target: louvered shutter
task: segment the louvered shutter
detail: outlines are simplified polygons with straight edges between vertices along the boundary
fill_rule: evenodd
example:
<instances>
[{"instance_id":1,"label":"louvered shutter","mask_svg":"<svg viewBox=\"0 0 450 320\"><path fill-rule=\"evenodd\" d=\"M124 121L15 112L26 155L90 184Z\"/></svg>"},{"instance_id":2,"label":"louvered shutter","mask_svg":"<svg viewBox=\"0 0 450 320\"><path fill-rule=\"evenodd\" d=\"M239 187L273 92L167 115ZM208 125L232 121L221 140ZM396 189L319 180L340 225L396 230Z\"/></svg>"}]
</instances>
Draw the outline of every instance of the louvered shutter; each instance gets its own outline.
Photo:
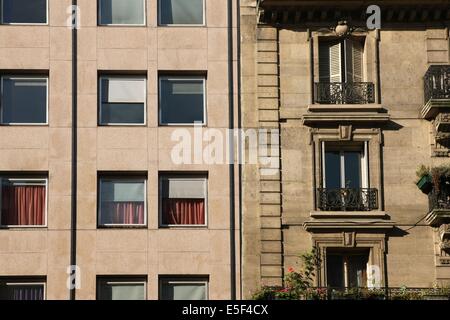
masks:
<instances>
[{"instance_id":1,"label":"louvered shutter","mask_svg":"<svg viewBox=\"0 0 450 320\"><path fill-rule=\"evenodd\" d=\"M341 51L341 42L321 42L319 48L319 74L320 82L342 82L342 74Z\"/></svg>"},{"instance_id":2,"label":"louvered shutter","mask_svg":"<svg viewBox=\"0 0 450 320\"><path fill-rule=\"evenodd\" d=\"M353 72L353 82L363 82L363 44L358 41L354 41L352 46L352 50Z\"/></svg>"},{"instance_id":3,"label":"louvered shutter","mask_svg":"<svg viewBox=\"0 0 450 320\"><path fill-rule=\"evenodd\" d=\"M342 82L342 63L341 50L342 46L341 43L330 44L329 50L330 54L329 53L330 75L330 82Z\"/></svg>"},{"instance_id":4,"label":"louvered shutter","mask_svg":"<svg viewBox=\"0 0 450 320\"><path fill-rule=\"evenodd\" d=\"M346 82L363 82L363 46L361 42L348 39L345 42L345 55L346 61L345 59L346 69Z\"/></svg>"}]
</instances>

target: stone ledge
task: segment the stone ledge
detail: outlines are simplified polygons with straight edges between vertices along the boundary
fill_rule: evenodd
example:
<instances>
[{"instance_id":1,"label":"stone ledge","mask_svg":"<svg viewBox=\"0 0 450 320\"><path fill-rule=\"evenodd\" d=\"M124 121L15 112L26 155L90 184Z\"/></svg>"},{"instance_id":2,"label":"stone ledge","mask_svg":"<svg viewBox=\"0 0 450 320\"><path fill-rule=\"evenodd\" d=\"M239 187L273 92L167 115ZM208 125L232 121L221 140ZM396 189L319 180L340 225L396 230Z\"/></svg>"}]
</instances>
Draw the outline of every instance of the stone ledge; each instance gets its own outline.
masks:
<instances>
[{"instance_id":1,"label":"stone ledge","mask_svg":"<svg viewBox=\"0 0 450 320\"><path fill-rule=\"evenodd\" d=\"M313 218L321 219L344 218L353 218L357 219L372 218L378 218L382 219L387 217L386 212L382 211L311 211L310 216Z\"/></svg>"},{"instance_id":2,"label":"stone ledge","mask_svg":"<svg viewBox=\"0 0 450 320\"><path fill-rule=\"evenodd\" d=\"M365 112L370 111L379 112L383 110L383 106L380 104L309 104L308 107L308 111L313 112L317 112L332 111L336 112L349 111L358 112L356 111Z\"/></svg>"},{"instance_id":3,"label":"stone ledge","mask_svg":"<svg viewBox=\"0 0 450 320\"><path fill-rule=\"evenodd\" d=\"M438 113L448 110L450 110L450 99L431 99L425 104L421 110L420 115L423 119L432 119L436 117Z\"/></svg>"},{"instance_id":4,"label":"stone ledge","mask_svg":"<svg viewBox=\"0 0 450 320\"><path fill-rule=\"evenodd\" d=\"M390 121L390 115L386 113L365 112L363 113L335 112L323 112L321 113L314 113L304 114L302 118L302 123L305 125L325 123L344 123L352 122L375 123L384 123Z\"/></svg>"},{"instance_id":5,"label":"stone ledge","mask_svg":"<svg viewBox=\"0 0 450 320\"><path fill-rule=\"evenodd\" d=\"M325 220L313 219L305 222L303 225L306 231L313 232L317 230L358 230L356 229L364 230L368 229L373 230L389 230L394 228L396 222L386 220L376 219L355 219L339 220L335 219L333 220L329 219Z\"/></svg>"},{"instance_id":6,"label":"stone ledge","mask_svg":"<svg viewBox=\"0 0 450 320\"><path fill-rule=\"evenodd\" d=\"M436 210L432 210L425 218L425 221L428 225L433 226L438 226L445 222L446 221L450 221L450 209L434 209Z\"/></svg>"}]
</instances>

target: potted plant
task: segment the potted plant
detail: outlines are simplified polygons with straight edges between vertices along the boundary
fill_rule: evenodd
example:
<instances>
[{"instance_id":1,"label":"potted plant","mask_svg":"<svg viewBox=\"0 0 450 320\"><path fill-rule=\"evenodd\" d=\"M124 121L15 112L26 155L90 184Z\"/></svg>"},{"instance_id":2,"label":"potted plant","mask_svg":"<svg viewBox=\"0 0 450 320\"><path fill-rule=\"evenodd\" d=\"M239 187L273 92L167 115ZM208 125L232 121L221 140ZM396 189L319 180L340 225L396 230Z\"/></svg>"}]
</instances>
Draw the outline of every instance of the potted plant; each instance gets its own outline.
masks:
<instances>
[{"instance_id":1,"label":"potted plant","mask_svg":"<svg viewBox=\"0 0 450 320\"><path fill-rule=\"evenodd\" d=\"M429 167L426 167L422 164L416 172L417 178L418 176L418 180L416 183L417 187L424 193L426 194L430 193L433 187L433 182Z\"/></svg>"}]
</instances>

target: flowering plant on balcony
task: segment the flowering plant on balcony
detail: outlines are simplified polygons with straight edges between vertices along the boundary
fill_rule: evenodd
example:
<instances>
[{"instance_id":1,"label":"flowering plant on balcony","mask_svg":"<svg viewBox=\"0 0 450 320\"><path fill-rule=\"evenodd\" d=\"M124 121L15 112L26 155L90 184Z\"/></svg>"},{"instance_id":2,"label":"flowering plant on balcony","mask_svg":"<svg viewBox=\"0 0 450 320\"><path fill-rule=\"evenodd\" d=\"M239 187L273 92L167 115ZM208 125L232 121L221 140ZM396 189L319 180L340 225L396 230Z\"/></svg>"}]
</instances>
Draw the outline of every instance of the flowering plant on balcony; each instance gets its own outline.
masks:
<instances>
[{"instance_id":1,"label":"flowering plant on balcony","mask_svg":"<svg viewBox=\"0 0 450 320\"><path fill-rule=\"evenodd\" d=\"M266 286L262 288L253 295L253 299L258 300L285 299L283 300L313 299L317 299L327 293L315 288L314 287L315 271L320 263L320 259L315 248L311 252L303 254L300 257L303 263L303 269L297 270L292 267L288 267L284 280L284 287L270 287Z\"/></svg>"}]
</instances>

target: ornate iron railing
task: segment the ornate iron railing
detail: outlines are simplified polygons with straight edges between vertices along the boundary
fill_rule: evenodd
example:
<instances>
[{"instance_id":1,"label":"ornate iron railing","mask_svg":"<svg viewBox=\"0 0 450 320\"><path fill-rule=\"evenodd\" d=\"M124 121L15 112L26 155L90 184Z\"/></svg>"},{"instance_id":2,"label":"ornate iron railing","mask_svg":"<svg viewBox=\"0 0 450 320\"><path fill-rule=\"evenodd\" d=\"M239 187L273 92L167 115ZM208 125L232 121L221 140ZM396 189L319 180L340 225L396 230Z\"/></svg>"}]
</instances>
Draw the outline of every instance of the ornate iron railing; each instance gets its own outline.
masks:
<instances>
[{"instance_id":1,"label":"ornate iron railing","mask_svg":"<svg viewBox=\"0 0 450 320\"><path fill-rule=\"evenodd\" d=\"M332 83L321 82L319 83L315 83L315 102L321 104L369 104L375 102L375 88L373 83L363 82L354 82L342 83L338 82Z\"/></svg>"},{"instance_id":2,"label":"ornate iron railing","mask_svg":"<svg viewBox=\"0 0 450 320\"><path fill-rule=\"evenodd\" d=\"M369 211L378 209L378 190L369 188L351 189L349 188L333 189L318 188L317 193L317 205L320 210L325 211Z\"/></svg>"},{"instance_id":3,"label":"ornate iron railing","mask_svg":"<svg viewBox=\"0 0 450 320\"><path fill-rule=\"evenodd\" d=\"M438 191L437 192L434 188L428 195L429 201L429 208L430 212L436 209L449 209L450 211L450 191L447 187Z\"/></svg>"},{"instance_id":4,"label":"ornate iron railing","mask_svg":"<svg viewBox=\"0 0 450 320\"><path fill-rule=\"evenodd\" d=\"M383 287L377 288L342 288L320 287L308 288L298 293L293 294L289 292L289 288L277 287L265 287L264 295L256 297L257 300L450 300L450 289L446 288L427 288L391 287L387 288Z\"/></svg>"},{"instance_id":5,"label":"ornate iron railing","mask_svg":"<svg viewBox=\"0 0 450 320\"><path fill-rule=\"evenodd\" d=\"M433 65L429 67L429 68L424 77L424 82L425 104L426 104L432 99L450 99L450 65Z\"/></svg>"}]
</instances>

